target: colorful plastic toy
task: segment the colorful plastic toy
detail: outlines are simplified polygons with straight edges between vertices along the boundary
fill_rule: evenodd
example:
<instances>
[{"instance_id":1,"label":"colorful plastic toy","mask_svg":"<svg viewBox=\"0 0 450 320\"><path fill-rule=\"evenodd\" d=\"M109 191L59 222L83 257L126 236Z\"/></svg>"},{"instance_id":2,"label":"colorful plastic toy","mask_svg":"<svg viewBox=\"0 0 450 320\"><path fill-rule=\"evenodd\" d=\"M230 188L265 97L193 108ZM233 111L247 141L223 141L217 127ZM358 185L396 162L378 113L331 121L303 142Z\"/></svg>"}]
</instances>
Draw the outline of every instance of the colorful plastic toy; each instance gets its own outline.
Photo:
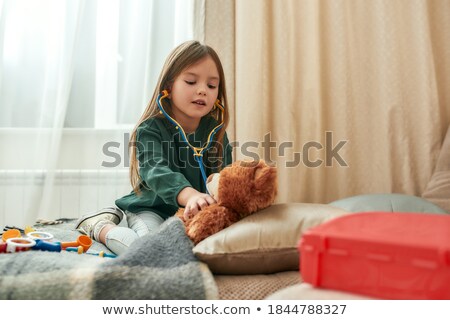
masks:
<instances>
[{"instance_id":1,"label":"colorful plastic toy","mask_svg":"<svg viewBox=\"0 0 450 320\"><path fill-rule=\"evenodd\" d=\"M12 229L16 229L20 231L22 233L24 233L24 230L18 227L14 226L5 226L3 229L3 231L6 231Z\"/></svg>"},{"instance_id":2,"label":"colorful plastic toy","mask_svg":"<svg viewBox=\"0 0 450 320\"><path fill-rule=\"evenodd\" d=\"M23 238L10 238L6 240L7 247L6 248L6 252L13 253L15 252L26 251L30 249L36 245L36 243L33 239Z\"/></svg>"},{"instance_id":3,"label":"colorful plastic toy","mask_svg":"<svg viewBox=\"0 0 450 320\"><path fill-rule=\"evenodd\" d=\"M5 242L8 240L6 239L15 238L19 238L21 237L21 233L20 230L16 229L8 229L10 230L5 231L2 236L2 240Z\"/></svg>"},{"instance_id":4,"label":"colorful plastic toy","mask_svg":"<svg viewBox=\"0 0 450 320\"><path fill-rule=\"evenodd\" d=\"M26 226L24 230L24 234L27 235L28 235L28 233L36 231L33 227L29 226Z\"/></svg>"},{"instance_id":5,"label":"colorful plastic toy","mask_svg":"<svg viewBox=\"0 0 450 320\"><path fill-rule=\"evenodd\" d=\"M61 245L62 249L65 249L69 247L75 247L82 246L85 253L91 247L92 243L92 239L85 235L80 235L75 242L61 242Z\"/></svg>"},{"instance_id":6,"label":"colorful plastic toy","mask_svg":"<svg viewBox=\"0 0 450 320\"><path fill-rule=\"evenodd\" d=\"M33 231L26 233L26 236L34 240L39 240L50 241L53 239L53 235L47 232L36 231Z\"/></svg>"},{"instance_id":7,"label":"colorful plastic toy","mask_svg":"<svg viewBox=\"0 0 450 320\"><path fill-rule=\"evenodd\" d=\"M2 239L6 241L6 243L0 243L0 253L12 253L30 250L36 250L58 252L60 252L63 248L70 252L77 252L80 254L85 253L92 245L92 239L85 235L80 235L75 242L51 242L47 240L53 240L53 235L47 232L31 231L32 228L27 228L27 237L21 239L21 232L17 229L9 229L3 234ZM102 257L115 258L116 255L104 253L102 250L98 253L86 253L88 254Z\"/></svg>"},{"instance_id":8,"label":"colorful plastic toy","mask_svg":"<svg viewBox=\"0 0 450 320\"><path fill-rule=\"evenodd\" d=\"M79 247L70 247L66 248L66 251L71 252L78 252L76 253L81 254L85 253L91 255L95 255L101 257L114 258L118 257L116 255L112 254L104 253L104 251L100 251L99 253L89 253L85 252L82 246L77 246Z\"/></svg>"},{"instance_id":9,"label":"colorful plastic toy","mask_svg":"<svg viewBox=\"0 0 450 320\"><path fill-rule=\"evenodd\" d=\"M37 239L36 241L35 239L36 245L30 249L33 249L31 250L49 251L56 252L60 252L61 250L61 243L59 242L50 242L42 240Z\"/></svg>"}]
</instances>

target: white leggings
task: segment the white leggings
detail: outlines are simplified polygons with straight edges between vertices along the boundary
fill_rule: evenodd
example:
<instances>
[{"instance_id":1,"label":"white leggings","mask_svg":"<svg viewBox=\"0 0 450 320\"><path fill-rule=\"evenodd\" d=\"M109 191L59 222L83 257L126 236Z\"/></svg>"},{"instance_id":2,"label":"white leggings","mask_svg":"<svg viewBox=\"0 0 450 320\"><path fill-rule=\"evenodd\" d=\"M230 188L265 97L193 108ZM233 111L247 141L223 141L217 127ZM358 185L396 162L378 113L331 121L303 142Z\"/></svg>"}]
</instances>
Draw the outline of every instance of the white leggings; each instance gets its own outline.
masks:
<instances>
[{"instance_id":1,"label":"white leggings","mask_svg":"<svg viewBox=\"0 0 450 320\"><path fill-rule=\"evenodd\" d=\"M124 218L119 225L111 229L106 235L106 246L113 252L118 255L119 255L126 251L131 244L137 239L149 233L157 230L164 221L159 215L153 212L149 211L140 212L136 214L125 210L126 219Z\"/></svg>"}]
</instances>

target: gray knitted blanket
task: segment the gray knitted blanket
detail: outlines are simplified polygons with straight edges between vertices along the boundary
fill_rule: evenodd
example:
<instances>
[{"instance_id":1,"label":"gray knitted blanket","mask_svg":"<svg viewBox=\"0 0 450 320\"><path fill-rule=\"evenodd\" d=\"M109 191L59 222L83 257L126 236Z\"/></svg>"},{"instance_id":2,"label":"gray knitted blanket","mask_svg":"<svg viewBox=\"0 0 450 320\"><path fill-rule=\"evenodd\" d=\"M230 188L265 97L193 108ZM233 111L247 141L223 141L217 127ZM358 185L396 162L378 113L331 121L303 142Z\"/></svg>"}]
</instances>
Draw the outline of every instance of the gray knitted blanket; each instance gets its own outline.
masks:
<instances>
[{"instance_id":1,"label":"gray knitted blanket","mask_svg":"<svg viewBox=\"0 0 450 320\"><path fill-rule=\"evenodd\" d=\"M187 238L182 221L175 217L166 221L157 233L150 234L137 240L127 252L116 258L101 258L97 256L67 252L54 252L32 251L16 253L0 254L0 299L162 299L218 299L218 291L213 276L206 265L197 260L192 252L192 242ZM68 228L50 227L44 230L54 234L56 239L61 240L75 239L79 234L71 229L70 223ZM104 249L97 242L93 249Z\"/></svg>"}]
</instances>

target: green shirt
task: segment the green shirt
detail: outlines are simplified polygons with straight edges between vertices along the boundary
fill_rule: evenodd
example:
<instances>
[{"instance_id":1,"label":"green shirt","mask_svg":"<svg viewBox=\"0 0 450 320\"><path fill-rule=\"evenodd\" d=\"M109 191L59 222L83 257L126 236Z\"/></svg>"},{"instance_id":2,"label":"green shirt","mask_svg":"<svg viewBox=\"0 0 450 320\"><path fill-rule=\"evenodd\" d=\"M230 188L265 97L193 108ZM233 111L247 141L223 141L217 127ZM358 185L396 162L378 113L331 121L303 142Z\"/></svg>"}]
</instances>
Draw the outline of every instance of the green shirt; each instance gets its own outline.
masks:
<instances>
[{"instance_id":1,"label":"green shirt","mask_svg":"<svg viewBox=\"0 0 450 320\"><path fill-rule=\"evenodd\" d=\"M175 214L179 207L177 197L180 191L186 187L191 187L205 194L206 190L198 163L194 158L193 152L182 139L177 129L166 118L150 118L141 124L137 130L136 141L136 156L140 167L139 171L142 181L140 186L141 192L138 196L134 191L114 202L119 208L135 213L143 211L151 211L155 212L165 219ZM189 142L196 147L202 147L211 131L217 124L216 120L209 116L205 116L201 120L196 132L188 135ZM232 149L225 133L223 147L223 166L229 165L232 160ZM214 158L205 156L203 160L207 175L219 171L220 161L213 162Z\"/></svg>"}]
</instances>

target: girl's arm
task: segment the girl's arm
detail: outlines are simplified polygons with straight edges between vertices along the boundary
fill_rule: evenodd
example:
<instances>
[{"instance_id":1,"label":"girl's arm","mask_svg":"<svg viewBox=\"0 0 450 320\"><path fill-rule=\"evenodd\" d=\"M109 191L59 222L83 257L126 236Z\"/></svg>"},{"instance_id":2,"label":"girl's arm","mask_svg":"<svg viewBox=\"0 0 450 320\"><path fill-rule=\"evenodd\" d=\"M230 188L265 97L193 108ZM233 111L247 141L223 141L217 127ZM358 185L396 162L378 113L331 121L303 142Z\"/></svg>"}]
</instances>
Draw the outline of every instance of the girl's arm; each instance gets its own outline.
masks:
<instances>
[{"instance_id":1,"label":"girl's arm","mask_svg":"<svg viewBox=\"0 0 450 320\"><path fill-rule=\"evenodd\" d=\"M179 206L178 197L179 193L184 189L192 186L183 174L179 172L175 172L170 168L173 162L167 153L167 145L164 147L163 141L167 141L169 137L162 138L161 129L154 123L138 128L137 133L137 158L139 162L139 172L142 179L146 184L152 190L167 204L177 207Z\"/></svg>"}]
</instances>

